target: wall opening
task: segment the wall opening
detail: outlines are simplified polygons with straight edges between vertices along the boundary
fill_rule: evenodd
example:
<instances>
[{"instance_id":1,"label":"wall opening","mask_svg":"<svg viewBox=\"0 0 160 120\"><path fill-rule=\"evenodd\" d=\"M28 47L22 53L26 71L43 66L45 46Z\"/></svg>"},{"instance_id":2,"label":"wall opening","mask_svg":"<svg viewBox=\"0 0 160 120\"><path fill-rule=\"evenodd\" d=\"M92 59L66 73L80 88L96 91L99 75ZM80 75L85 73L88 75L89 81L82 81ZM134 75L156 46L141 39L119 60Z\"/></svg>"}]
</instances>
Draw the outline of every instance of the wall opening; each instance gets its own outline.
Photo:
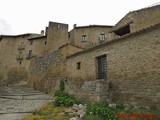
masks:
<instances>
[{"instance_id":1,"label":"wall opening","mask_svg":"<svg viewBox=\"0 0 160 120\"><path fill-rule=\"evenodd\" d=\"M47 41L45 41L45 46L47 43Z\"/></svg>"},{"instance_id":2,"label":"wall opening","mask_svg":"<svg viewBox=\"0 0 160 120\"><path fill-rule=\"evenodd\" d=\"M81 62L77 62L77 70L81 69Z\"/></svg>"},{"instance_id":3,"label":"wall opening","mask_svg":"<svg viewBox=\"0 0 160 120\"><path fill-rule=\"evenodd\" d=\"M28 56L31 57L32 57L32 50L29 50L29 52Z\"/></svg>"},{"instance_id":4,"label":"wall opening","mask_svg":"<svg viewBox=\"0 0 160 120\"><path fill-rule=\"evenodd\" d=\"M117 35L120 36L121 36L125 35L129 33L130 33L130 25L127 25L113 32Z\"/></svg>"},{"instance_id":5,"label":"wall opening","mask_svg":"<svg viewBox=\"0 0 160 120\"><path fill-rule=\"evenodd\" d=\"M30 45L33 45L33 41L34 43L33 39L31 42L30 40Z\"/></svg>"}]
</instances>

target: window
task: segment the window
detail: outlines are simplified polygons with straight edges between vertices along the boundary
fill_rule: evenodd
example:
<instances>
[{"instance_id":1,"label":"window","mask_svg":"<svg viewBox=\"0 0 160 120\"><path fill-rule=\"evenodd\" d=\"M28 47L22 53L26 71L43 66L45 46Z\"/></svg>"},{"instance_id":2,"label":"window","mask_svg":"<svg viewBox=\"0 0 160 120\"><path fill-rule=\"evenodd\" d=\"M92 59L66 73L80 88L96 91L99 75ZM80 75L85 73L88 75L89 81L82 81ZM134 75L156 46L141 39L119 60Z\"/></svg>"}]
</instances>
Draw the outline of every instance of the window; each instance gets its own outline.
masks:
<instances>
[{"instance_id":1,"label":"window","mask_svg":"<svg viewBox=\"0 0 160 120\"><path fill-rule=\"evenodd\" d=\"M81 67L81 62L77 62L77 69L78 71Z\"/></svg>"},{"instance_id":2,"label":"window","mask_svg":"<svg viewBox=\"0 0 160 120\"><path fill-rule=\"evenodd\" d=\"M23 60L23 54L24 53L20 52L19 53L17 56L17 60Z\"/></svg>"},{"instance_id":3,"label":"window","mask_svg":"<svg viewBox=\"0 0 160 120\"><path fill-rule=\"evenodd\" d=\"M31 42L30 40L30 45L33 45L33 41L34 43L33 39Z\"/></svg>"},{"instance_id":4,"label":"window","mask_svg":"<svg viewBox=\"0 0 160 120\"><path fill-rule=\"evenodd\" d=\"M21 42L21 46L25 45L24 44L24 42Z\"/></svg>"},{"instance_id":5,"label":"window","mask_svg":"<svg viewBox=\"0 0 160 120\"><path fill-rule=\"evenodd\" d=\"M102 56L97 57L97 65L98 75L98 79L106 79L107 77L107 59L106 55L102 55Z\"/></svg>"},{"instance_id":6,"label":"window","mask_svg":"<svg viewBox=\"0 0 160 120\"><path fill-rule=\"evenodd\" d=\"M24 47L24 42L21 42L19 47L22 48Z\"/></svg>"},{"instance_id":7,"label":"window","mask_svg":"<svg viewBox=\"0 0 160 120\"><path fill-rule=\"evenodd\" d=\"M57 25L57 29L61 28L60 27L60 25Z\"/></svg>"},{"instance_id":8,"label":"window","mask_svg":"<svg viewBox=\"0 0 160 120\"><path fill-rule=\"evenodd\" d=\"M25 48L24 42L20 42L22 43L19 43L18 48L20 50L26 49Z\"/></svg>"},{"instance_id":9,"label":"window","mask_svg":"<svg viewBox=\"0 0 160 120\"><path fill-rule=\"evenodd\" d=\"M101 43L105 42L105 34L100 34L99 43Z\"/></svg>"},{"instance_id":10,"label":"window","mask_svg":"<svg viewBox=\"0 0 160 120\"><path fill-rule=\"evenodd\" d=\"M29 54L28 57L31 57L32 55L32 50L29 50Z\"/></svg>"},{"instance_id":11,"label":"window","mask_svg":"<svg viewBox=\"0 0 160 120\"><path fill-rule=\"evenodd\" d=\"M47 41L45 41L45 46L47 43Z\"/></svg>"},{"instance_id":12,"label":"window","mask_svg":"<svg viewBox=\"0 0 160 120\"><path fill-rule=\"evenodd\" d=\"M82 42L88 41L87 40L87 35L82 35Z\"/></svg>"}]
</instances>

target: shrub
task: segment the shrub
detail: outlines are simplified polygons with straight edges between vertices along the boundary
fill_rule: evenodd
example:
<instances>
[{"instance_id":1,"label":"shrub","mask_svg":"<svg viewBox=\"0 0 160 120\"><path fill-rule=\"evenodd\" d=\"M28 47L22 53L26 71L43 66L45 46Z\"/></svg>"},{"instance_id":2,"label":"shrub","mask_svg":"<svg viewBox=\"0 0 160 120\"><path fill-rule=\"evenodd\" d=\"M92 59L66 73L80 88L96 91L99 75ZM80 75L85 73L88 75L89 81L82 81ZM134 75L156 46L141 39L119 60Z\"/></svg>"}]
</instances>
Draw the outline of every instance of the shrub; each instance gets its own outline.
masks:
<instances>
[{"instance_id":1,"label":"shrub","mask_svg":"<svg viewBox=\"0 0 160 120\"><path fill-rule=\"evenodd\" d=\"M58 106L56 107L61 106L68 106L66 107L71 106L73 106L71 105L80 103L74 96L67 94L69 93L64 92L65 88L65 84L63 80L61 80L60 83L59 90L57 90L54 94L55 97L56 95L55 103L54 101L54 106Z\"/></svg>"},{"instance_id":2,"label":"shrub","mask_svg":"<svg viewBox=\"0 0 160 120\"><path fill-rule=\"evenodd\" d=\"M119 109L123 110L125 107L122 101L117 101L116 104L116 108Z\"/></svg>"},{"instance_id":3,"label":"shrub","mask_svg":"<svg viewBox=\"0 0 160 120\"><path fill-rule=\"evenodd\" d=\"M104 118L100 116L91 114L89 115L83 116L85 117L81 119L83 120L104 120Z\"/></svg>"},{"instance_id":4,"label":"shrub","mask_svg":"<svg viewBox=\"0 0 160 120\"><path fill-rule=\"evenodd\" d=\"M79 101L73 96L68 94L68 93L60 91L56 91L58 92L55 92L55 96L57 96L54 103L54 106L68 106L66 107L71 106L74 104L78 104L81 102Z\"/></svg>"},{"instance_id":5,"label":"shrub","mask_svg":"<svg viewBox=\"0 0 160 120\"><path fill-rule=\"evenodd\" d=\"M90 114L91 113L97 116L101 117L102 120L110 119L114 119L116 117L116 113L115 109L111 108L108 107L108 103L106 102L100 102L102 103L93 104L89 104L87 107L87 114Z\"/></svg>"},{"instance_id":6,"label":"shrub","mask_svg":"<svg viewBox=\"0 0 160 120\"><path fill-rule=\"evenodd\" d=\"M69 94L60 90L56 90L58 91L55 91L54 96L60 97L67 96Z\"/></svg>"}]
</instances>

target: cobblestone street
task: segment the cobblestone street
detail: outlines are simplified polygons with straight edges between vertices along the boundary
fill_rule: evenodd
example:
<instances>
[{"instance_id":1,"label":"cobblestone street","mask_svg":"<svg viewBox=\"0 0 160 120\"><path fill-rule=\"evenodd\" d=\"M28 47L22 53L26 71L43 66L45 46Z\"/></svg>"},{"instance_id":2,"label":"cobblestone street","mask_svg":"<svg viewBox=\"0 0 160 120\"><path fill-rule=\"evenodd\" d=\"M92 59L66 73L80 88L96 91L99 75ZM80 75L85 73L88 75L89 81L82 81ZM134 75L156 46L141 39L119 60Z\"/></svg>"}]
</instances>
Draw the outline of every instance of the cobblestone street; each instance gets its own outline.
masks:
<instances>
[{"instance_id":1,"label":"cobblestone street","mask_svg":"<svg viewBox=\"0 0 160 120\"><path fill-rule=\"evenodd\" d=\"M29 87L25 86L8 87L4 86L0 86L0 120L19 120L24 117L30 114L35 110L43 105L44 104L53 101L53 97L50 96L41 92L36 91Z\"/></svg>"}]
</instances>

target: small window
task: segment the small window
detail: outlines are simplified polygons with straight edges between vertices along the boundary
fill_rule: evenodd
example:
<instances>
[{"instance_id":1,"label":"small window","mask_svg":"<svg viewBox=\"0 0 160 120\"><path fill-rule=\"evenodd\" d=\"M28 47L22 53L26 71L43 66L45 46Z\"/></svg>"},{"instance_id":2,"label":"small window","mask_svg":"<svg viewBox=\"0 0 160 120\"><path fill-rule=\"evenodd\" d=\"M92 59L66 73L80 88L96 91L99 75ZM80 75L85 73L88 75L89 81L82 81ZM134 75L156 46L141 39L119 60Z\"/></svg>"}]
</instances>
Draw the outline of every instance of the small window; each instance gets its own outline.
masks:
<instances>
[{"instance_id":1,"label":"small window","mask_svg":"<svg viewBox=\"0 0 160 120\"><path fill-rule=\"evenodd\" d=\"M34 43L33 39L31 42L30 40L30 45L33 45L33 41Z\"/></svg>"},{"instance_id":2,"label":"small window","mask_svg":"<svg viewBox=\"0 0 160 120\"><path fill-rule=\"evenodd\" d=\"M29 50L29 57L33 56L32 55L32 50Z\"/></svg>"},{"instance_id":3,"label":"small window","mask_svg":"<svg viewBox=\"0 0 160 120\"><path fill-rule=\"evenodd\" d=\"M24 42L21 42L20 45L22 48L24 46Z\"/></svg>"},{"instance_id":4,"label":"small window","mask_svg":"<svg viewBox=\"0 0 160 120\"><path fill-rule=\"evenodd\" d=\"M88 41L87 40L87 35L82 35L82 42Z\"/></svg>"},{"instance_id":5,"label":"small window","mask_svg":"<svg viewBox=\"0 0 160 120\"><path fill-rule=\"evenodd\" d=\"M18 48L20 50L24 49L25 47L24 42L20 42L22 43L19 43Z\"/></svg>"},{"instance_id":6,"label":"small window","mask_svg":"<svg viewBox=\"0 0 160 120\"><path fill-rule=\"evenodd\" d=\"M77 62L77 69L78 71L81 67L81 62Z\"/></svg>"},{"instance_id":7,"label":"small window","mask_svg":"<svg viewBox=\"0 0 160 120\"><path fill-rule=\"evenodd\" d=\"M57 29L61 28L60 27L60 25L57 25Z\"/></svg>"},{"instance_id":8,"label":"small window","mask_svg":"<svg viewBox=\"0 0 160 120\"><path fill-rule=\"evenodd\" d=\"M21 66L22 62L22 61L20 61L19 63Z\"/></svg>"},{"instance_id":9,"label":"small window","mask_svg":"<svg viewBox=\"0 0 160 120\"><path fill-rule=\"evenodd\" d=\"M70 32L68 35L68 38L70 38Z\"/></svg>"},{"instance_id":10,"label":"small window","mask_svg":"<svg viewBox=\"0 0 160 120\"><path fill-rule=\"evenodd\" d=\"M47 41L45 41L45 46L47 43Z\"/></svg>"},{"instance_id":11,"label":"small window","mask_svg":"<svg viewBox=\"0 0 160 120\"><path fill-rule=\"evenodd\" d=\"M100 34L99 43L101 43L105 42L105 34Z\"/></svg>"}]
</instances>

